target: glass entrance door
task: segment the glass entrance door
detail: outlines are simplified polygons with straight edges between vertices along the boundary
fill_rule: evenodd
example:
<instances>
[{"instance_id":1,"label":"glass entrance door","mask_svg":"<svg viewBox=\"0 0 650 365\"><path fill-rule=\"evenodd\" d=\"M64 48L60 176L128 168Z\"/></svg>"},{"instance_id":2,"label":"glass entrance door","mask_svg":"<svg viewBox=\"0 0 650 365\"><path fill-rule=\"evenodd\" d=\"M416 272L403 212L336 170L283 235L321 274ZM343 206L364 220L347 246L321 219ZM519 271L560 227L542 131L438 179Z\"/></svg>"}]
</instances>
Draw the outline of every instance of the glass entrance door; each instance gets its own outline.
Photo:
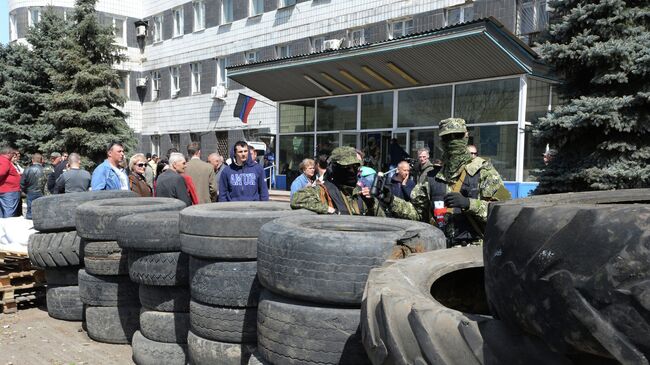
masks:
<instances>
[{"instance_id":1,"label":"glass entrance door","mask_svg":"<svg viewBox=\"0 0 650 365\"><path fill-rule=\"evenodd\" d=\"M340 146L347 146L355 148L358 148L358 134L356 133L341 133L341 141Z\"/></svg>"},{"instance_id":2,"label":"glass entrance door","mask_svg":"<svg viewBox=\"0 0 650 365\"><path fill-rule=\"evenodd\" d=\"M391 137L391 131L377 131L375 132L363 132L360 134L361 138L361 149L364 153L364 165L372 168L378 171L387 171L389 166L389 156L388 149Z\"/></svg>"}]
</instances>

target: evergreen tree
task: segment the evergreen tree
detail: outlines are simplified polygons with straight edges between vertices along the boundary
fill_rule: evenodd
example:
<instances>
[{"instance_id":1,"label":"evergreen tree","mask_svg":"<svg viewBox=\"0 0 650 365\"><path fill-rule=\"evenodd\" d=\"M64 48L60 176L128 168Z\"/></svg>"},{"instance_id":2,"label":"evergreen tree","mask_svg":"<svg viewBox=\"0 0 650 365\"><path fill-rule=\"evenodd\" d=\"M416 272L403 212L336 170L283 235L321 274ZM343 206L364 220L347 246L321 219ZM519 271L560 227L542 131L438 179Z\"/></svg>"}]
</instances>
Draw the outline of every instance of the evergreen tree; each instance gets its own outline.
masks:
<instances>
[{"instance_id":1,"label":"evergreen tree","mask_svg":"<svg viewBox=\"0 0 650 365\"><path fill-rule=\"evenodd\" d=\"M559 153L540 174L537 194L557 192L649 187L650 183L650 66L650 3L646 0L553 0L550 4L554 11L548 42L541 45L540 52L543 59L554 68L563 81L559 91L566 103L557 107L545 117L533 124L534 135L539 143L550 144Z\"/></svg>"},{"instance_id":2,"label":"evergreen tree","mask_svg":"<svg viewBox=\"0 0 650 365\"><path fill-rule=\"evenodd\" d=\"M117 108L124 105L125 99L116 92L120 85L120 75L112 66L126 59L122 52L123 48L114 44L113 28L98 23L95 7L96 0L77 0L68 36L63 38L60 46L53 49L45 43L42 56L49 63L48 72L53 87L51 92L44 98L45 110L42 115L42 121L55 127L57 136L46 143L42 148L47 151L62 150L78 152L88 161L97 163L105 159L105 147L110 141L118 140L125 144L126 149L134 148L136 144L134 136L125 121L125 114ZM34 44L34 51L39 52L38 47Z\"/></svg>"}]
</instances>

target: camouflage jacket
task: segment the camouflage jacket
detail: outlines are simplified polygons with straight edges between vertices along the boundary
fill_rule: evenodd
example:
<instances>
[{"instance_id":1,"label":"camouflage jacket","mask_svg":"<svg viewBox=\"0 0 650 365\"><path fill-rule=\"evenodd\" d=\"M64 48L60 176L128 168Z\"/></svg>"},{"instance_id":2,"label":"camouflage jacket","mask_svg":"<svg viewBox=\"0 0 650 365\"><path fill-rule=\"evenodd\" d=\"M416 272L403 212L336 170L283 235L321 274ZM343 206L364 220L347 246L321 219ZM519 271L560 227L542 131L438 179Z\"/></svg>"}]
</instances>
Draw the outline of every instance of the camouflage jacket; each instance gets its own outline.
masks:
<instances>
[{"instance_id":1,"label":"camouflage jacket","mask_svg":"<svg viewBox=\"0 0 650 365\"><path fill-rule=\"evenodd\" d=\"M44 165L42 174L40 177L39 183L42 187L44 196L45 195L50 195L51 193L47 187L47 183L48 181L49 175L54 173L54 166L48 163Z\"/></svg>"},{"instance_id":2,"label":"camouflage jacket","mask_svg":"<svg viewBox=\"0 0 650 365\"><path fill-rule=\"evenodd\" d=\"M499 174L489 161L478 157L463 167L448 181L440 171L434 176L436 180L447 185L447 192L451 192L454 185L460 177L464 168L467 175L472 176L479 174L478 185L478 199L470 198L469 208L459 213L466 215L483 230L487 221L488 205L490 201L510 200L510 194L506 189ZM432 205L430 199L430 186L428 180L416 185L411 194L411 203L395 197L389 209L395 217L426 222L432 222ZM448 224L445 228L445 233L449 239L454 226Z\"/></svg>"},{"instance_id":3,"label":"camouflage jacket","mask_svg":"<svg viewBox=\"0 0 650 365\"><path fill-rule=\"evenodd\" d=\"M332 191L332 184L329 190L325 184L319 183L319 184L301 189L294 194L291 200L291 205L292 209L305 209L310 210L319 214L327 214L329 206L337 209L337 213L344 210L352 210L351 215L358 215L377 216L384 217L385 213L380 207L379 202L374 198L369 202L373 202L369 205L367 201L361 198L361 187L338 189L338 190L346 208L337 207L335 201L331 196L337 193Z\"/></svg>"}]
</instances>

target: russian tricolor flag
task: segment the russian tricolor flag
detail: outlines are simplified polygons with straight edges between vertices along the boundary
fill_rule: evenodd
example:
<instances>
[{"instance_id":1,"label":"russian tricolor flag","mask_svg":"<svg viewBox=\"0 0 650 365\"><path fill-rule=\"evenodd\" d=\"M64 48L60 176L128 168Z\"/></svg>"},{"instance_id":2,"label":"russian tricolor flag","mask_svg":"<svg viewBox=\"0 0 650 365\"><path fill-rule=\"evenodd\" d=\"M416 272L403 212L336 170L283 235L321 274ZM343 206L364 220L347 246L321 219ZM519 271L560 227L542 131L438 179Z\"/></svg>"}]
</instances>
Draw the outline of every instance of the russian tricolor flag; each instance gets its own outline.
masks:
<instances>
[{"instance_id":1,"label":"russian tricolor flag","mask_svg":"<svg viewBox=\"0 0 650 365\"><path fill-rule=\"evenodd\" d=\"M233 116L241 119L244 124L246 124L249 115L251 110L256 103L257 99L240 93L237 100L234 110Z\"/></svg>"}]
</instances>

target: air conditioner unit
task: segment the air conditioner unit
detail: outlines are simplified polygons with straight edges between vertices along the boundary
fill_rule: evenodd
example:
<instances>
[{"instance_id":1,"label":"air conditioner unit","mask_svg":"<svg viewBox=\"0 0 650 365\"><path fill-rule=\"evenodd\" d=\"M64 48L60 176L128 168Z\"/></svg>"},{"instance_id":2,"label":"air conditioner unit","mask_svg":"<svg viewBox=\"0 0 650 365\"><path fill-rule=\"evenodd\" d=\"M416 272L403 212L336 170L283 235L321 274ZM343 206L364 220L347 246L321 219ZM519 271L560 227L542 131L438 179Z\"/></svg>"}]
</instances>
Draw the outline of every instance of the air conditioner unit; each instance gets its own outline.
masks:
<instances>
[{"instance_id":1,"label":"air conditioner unit","mask_svg":"<svg viewBox=\"0 0 650 365\"><path fill-rule=\"evenodd\" d=\"M340 48L342 41L341 39L330 39L324 41L324 45L323 46L324 50L335 50Z\"/></svg>"},{"instance_id":2,"label":"air conditioner unit","mask_svg":"<svg viewBox=\"0 0 650 365\"><path fill-rule=\"evenodd\" d=\"M177 98L178 96L178 94L180 90L173 90L171 93L171 98Z\"/></svg>"},{"instance_id":3,"label":"air conditioner unit","mask_svg":"<svg viewBox=\"0 0 650 365\"><path fill-rule=\"evenodd\" d=\"M138 25L140 26L136 26L136 36L139 37L146 37L147 31L147 27L144 25Z\"/></svg>"},{"instance_id":4,"label":"air conditioner unit","mask_svg":"<svg viewBox=\"0 0 650 365\"><path fill-rule=\"evenodd\" d=\"M146 87L147 83L147 78L137 78L136 81L136 87L141 88Z\"/></svg>"},{"instance_id":5,"label":"air conditioner unit","mask_svg":"<svg viewBox=\"0 0 650 365\"><path fill-rule=\"evenodd\" d=\"M226 100L228 89L224 86L222 85L218 85L220 86L215 86L211 88L211 97L214 99Z\"/></svg>"}]
</instances>

